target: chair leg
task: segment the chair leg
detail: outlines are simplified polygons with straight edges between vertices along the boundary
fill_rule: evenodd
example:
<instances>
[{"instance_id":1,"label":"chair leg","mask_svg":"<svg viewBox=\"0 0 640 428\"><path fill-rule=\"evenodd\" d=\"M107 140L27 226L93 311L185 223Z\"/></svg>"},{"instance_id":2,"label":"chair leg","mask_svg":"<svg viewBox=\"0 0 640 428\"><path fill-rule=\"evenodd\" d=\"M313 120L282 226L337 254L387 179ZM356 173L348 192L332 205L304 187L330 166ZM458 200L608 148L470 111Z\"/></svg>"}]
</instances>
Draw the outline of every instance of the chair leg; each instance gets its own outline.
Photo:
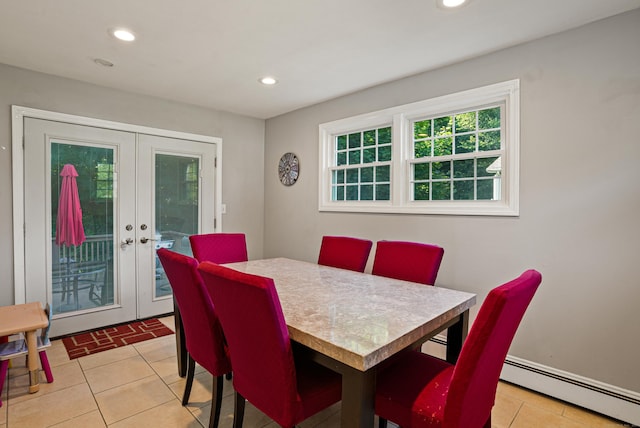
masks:
<instances>
[{"instance_id":1,"label":"chair leg","mask_svg":"<svg viewBox=\"0 0 640 428\"><path fill-rule=\"evenodd\" d=\"M243 422L244 413L245 405L245 399L242 395L235 391L234 413L234 417L233 428L242 428Z\"/></svg>"},{"instance_id":2,"label":"chair leg","mask_svg":"<svg viewBox=\"0 0 640 428\"><path fill-rule=\"evenodd\" d=\"M209 428L217 428L219 423L221 406L223 387L223 376L213 376L212 394L212 398L211 411L210 417Z\"/></svg>"},{"instance_id":3,"label":"chair leg","mask_svg":"<svg viewBox=\"0 0 640 428\"><path fill-rule=\"evenodd\" d=\"M488 419L485 424L483 428L491 428L491 414L490 414Z\"/></svg>"},{"instance_id":4,"label":"chair leg","mask_svg":"<svg viewBox=\"0 0 640 428\"><path fill-rule=\"evenodd\" d=\"M40 359L42 368L45 373L46 377L48 383L52 383L54 380L51 369L49 361L45 350L43 350L39 352L39 354Z\"/></svg>"},{"instance_id":5,"label":"chair leg","mask_svg":"<svg viewBox=\"0 0 640 428\"><path fill-rule=\"evenodd\" d=\"M193 382L195 370L195 366L196 364L193 358L189 355L187 355L187 363L188 363L185 387L183 395L182 404L184 406L188 404L191 390Z\"/></svg>"},{"instance_id":6,"label":"chair leg","mask_svg":"<svg viewBox=\"0 0 640 428\"><path fill-rule=\"evenodd\" d=\"M383 418L379 418L379 428L387 428L387 420Z\"/></svg>"},{"instance_id":7,"label":"chair leg","mask_svg":"<svg viewBox=\"0 0 640 428\"><path fill-rule=\"evenodd\" d=\"M9 360L4 360L0 361L0 408L2 405L1 397L3 392L4 382L6 378L9 365Z\"/></svg>"}]
</instances>

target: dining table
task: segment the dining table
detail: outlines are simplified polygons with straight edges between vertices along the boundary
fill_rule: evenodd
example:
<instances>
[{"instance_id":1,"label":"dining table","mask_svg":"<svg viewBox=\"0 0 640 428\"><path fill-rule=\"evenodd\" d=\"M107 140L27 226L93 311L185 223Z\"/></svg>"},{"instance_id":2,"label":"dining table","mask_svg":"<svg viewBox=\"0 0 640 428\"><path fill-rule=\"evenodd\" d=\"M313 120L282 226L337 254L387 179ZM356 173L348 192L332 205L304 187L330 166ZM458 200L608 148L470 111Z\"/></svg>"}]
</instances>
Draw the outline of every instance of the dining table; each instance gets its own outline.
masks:
<instances>
[{"instance_id":1,"label":"dining table","mask_svg":"<svg viewBox=\"0 0 640 428\"><path fill-rule=\"evenodd\" d=\"M341 427L358 428L370 428L374 426L375 411L374 406L377 370L392 362L394 357L408 349L414 349L441 332L447 330L446 360L455 364L468 330L469 310L476 302L476 294L435 286L431 286L285 258L272 258L225 264L229 267L239 271L272 278L280 300L291 340L300 345L296 347L315 361L342 374Z\"/></svg>"},{"instance_id":2,"label":"dining table","mask_svg":"<svg viewBox=\"0 0 640 428\"><path fill-rule=\"evenodd\" d=\"M36 331L47 326L50 320L39 302L31 302L29 303L5 306L0 307L0 336L7 336L18 333L25 333L28 352L27 359L27 363L29 374L29 393L36 393L39 389L39 368Z\"/></svg>"}]
</instances>

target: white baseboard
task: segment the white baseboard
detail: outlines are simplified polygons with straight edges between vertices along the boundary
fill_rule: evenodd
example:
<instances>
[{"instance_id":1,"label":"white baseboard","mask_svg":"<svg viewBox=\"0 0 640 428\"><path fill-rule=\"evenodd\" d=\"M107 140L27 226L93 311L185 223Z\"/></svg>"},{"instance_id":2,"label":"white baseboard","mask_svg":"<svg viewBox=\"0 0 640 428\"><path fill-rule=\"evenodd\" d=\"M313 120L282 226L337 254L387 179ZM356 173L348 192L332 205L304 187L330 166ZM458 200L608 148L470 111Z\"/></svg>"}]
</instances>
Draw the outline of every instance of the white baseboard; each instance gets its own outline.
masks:
<instances>
[{"instance_id":1,"label":"white baseboard","mask_svg":"<svg viewBox=\"0 0 640 428\"><path fill-rule=\"evenodd\" d=\"M501 374L503 380L579 406L613 418L629 424L640 425L640 393L624 389L560 370L508 355Z\"/></svg>"}]
</instances>

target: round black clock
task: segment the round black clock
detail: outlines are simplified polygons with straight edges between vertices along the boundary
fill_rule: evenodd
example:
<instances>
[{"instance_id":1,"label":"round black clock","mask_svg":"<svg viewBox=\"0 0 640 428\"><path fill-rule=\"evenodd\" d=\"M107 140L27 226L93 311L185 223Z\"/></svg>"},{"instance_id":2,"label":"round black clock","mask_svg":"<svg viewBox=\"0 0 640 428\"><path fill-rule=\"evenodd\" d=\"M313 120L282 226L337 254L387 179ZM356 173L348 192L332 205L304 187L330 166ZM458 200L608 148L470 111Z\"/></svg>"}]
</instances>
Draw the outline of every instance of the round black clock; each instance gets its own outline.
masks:
<instances>
[{"instance_id":1,"label":"round black clock","mask_svg":"<svg viewBox=\"0 0 640 428\"><path fill-rule=\"evenodd\" d=\"M278 169L279 178L282 184L288 186L293 185L297 180L299 176L299 161L296 155L290 152L284 154L280 159Z\"/></svg>"}]
</instances>

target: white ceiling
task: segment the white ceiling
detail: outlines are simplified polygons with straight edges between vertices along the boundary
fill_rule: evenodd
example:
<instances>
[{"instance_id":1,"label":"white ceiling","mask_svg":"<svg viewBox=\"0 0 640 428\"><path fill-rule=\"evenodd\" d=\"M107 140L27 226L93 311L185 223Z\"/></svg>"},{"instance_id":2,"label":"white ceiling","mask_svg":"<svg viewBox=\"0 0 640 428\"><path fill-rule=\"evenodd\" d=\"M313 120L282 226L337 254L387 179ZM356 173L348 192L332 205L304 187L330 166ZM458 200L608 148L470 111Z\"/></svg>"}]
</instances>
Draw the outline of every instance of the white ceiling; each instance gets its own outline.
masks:
<instances>
[{"instance_id":1,"label":"white ceiling","mask_svg":"<svg viewBox=\"0 0 640 428\"><path fill-rule=\"evenodd\" d=\"M640 7L640 0L474 0L456 11L438 9L435 0L25 0L0 0L0 62L15 66L105 86L260 118L269 118L312 104L548 35ZM134 43L123 43L108 35L108 29L122 26L130 28L138 37ZM264 75L274 75L280 82L272 87L261 86L257 80ZM96 57L116 64L111 68L96 65Z\"/></svg>"}]
</instances>

